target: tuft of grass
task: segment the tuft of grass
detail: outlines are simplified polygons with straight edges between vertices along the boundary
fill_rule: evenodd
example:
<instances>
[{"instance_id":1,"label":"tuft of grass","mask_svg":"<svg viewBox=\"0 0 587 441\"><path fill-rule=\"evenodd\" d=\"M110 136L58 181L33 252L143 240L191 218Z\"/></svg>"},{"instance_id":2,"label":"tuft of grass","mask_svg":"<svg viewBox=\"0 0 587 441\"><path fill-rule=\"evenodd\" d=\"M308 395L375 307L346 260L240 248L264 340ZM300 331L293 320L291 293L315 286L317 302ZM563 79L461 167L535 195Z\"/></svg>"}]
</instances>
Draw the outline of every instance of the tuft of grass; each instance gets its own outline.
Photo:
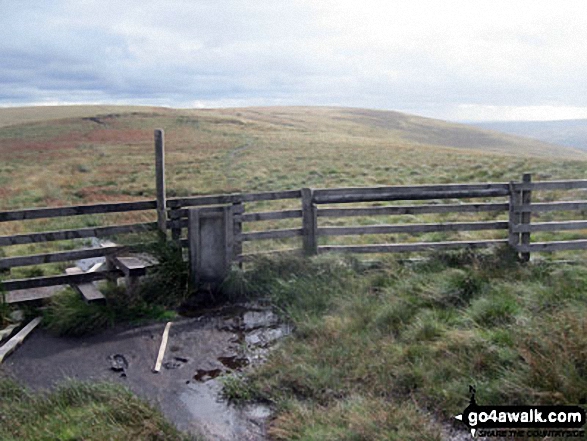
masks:
<instances>
[{"instance_id":1,"label":"tuft of grass","mask_svg":"<svg viewBox=\"0 0 587 441\"><path fill-rule=\"evenodd\" d=\"M155 409L122 386L106 383L91 384L71 381L60 386L52 392L33 394L10 379L0 377L0 439L8 441L35 441L41 439L75 440L79 439L100 441L105 439L116 440L137 439L155 441L187 441L191 439L180 433Z\"/></svg>"}]
</instances>

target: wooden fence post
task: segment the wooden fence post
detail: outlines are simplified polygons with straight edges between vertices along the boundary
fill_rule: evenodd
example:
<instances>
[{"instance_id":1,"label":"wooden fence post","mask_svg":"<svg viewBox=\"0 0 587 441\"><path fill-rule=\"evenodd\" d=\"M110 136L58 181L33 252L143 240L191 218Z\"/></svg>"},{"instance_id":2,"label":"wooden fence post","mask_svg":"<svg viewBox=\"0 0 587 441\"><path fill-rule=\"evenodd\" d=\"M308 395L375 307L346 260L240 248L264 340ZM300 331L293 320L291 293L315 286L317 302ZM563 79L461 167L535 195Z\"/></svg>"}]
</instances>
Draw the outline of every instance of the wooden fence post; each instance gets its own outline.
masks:
<instances>
[{"instance_id":1,"label":"wooden fence post","mask_svg":"<svg viewBox=\"0 0 587 441\"><path fill-rule=\"evenodd\" d=\"M233 250L232 257L234 262L243 252L242 231L242 216L245 210L242 202L234 202L233 205L234 225L233 240ZM239 260L238 265L241 268L243 268L243 262Z\"/></svg>"},{"instance_id":2,"label":"wooden fence post","mask_svg":"<svg viewBox=\"0 0 587 441\"><path fill-rule=\"evenodd\" d=\"M165 177L165 165L164 142L164 132L160 129L154 130L155 146L156 183L157 205L157 219L159 232L162 238L166 238L167 234L166 223L166 200Z\"/></svg>"},{"instance_id":3,"label":"wooden fence post","mask_svg":"<svg viewBox=\"0 0 587 441\"><path fill-rule=\"evenodd\" d=\"M317 234L317 212L316 207L313 202L313 190L309 188L301 188L302 204L302 212L303 246L304 253L307 255L315 255L318 253Z\"/></svg>"},{"instance_id":4,"label":"wooden fence post","mask_svg":"<svg viewBox=\"0 0 587 441\"><path fill-rule=\"evenodd\" d=\"M522 190L521 195L521 203L523 206L527 206L531 204L531 190ZM521 224L529 225L531 221L531 212L521 212ZM521 245L530 245L530 232L522 232L521 235ZM524 173L522 181L525 184L530 184L532 180L530 173ZM522 252L521 257L522 261L527 262L530 260L530 252Z\"/></svg>"},{"instance_id":5,"label":"wooden fence post","mask_svg":"<svg viewBox=\"0 0 587 441\"><path fill-rule=\"evenodd\" d=\"M516 227L520 224L520 213L516 210L519 210L520 202L520 192L514 188L514 182L509 182L509 210L508 233L508 242L509 246L513 248L517 254L519 242L519 233L515 231Z\"/></svg>"},{"instance_id":6,"label":"wooden fence post","mask_svg":"<svg viewBox=\"0 0 587 441\"><path fill-rule=\"evenodd\" d=\"M181 238L181 225L180 227L181 220L180 213L178 208L172 208L169 213L169 218L171 222L171 237L173 241L179 242Z\"/></svg>"}]
</instances>

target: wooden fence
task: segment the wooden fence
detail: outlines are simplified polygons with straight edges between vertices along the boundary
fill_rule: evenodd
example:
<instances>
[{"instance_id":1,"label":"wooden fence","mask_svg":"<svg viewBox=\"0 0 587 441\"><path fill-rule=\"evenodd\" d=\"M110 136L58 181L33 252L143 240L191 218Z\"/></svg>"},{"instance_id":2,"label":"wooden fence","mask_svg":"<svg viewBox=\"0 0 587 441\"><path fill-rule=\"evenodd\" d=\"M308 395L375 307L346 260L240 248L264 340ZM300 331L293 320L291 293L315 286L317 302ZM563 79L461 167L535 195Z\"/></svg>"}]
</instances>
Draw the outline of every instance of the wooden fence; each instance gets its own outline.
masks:
<instances>
[{"instance_id":1,"label":"wooden fence","mask_svg":"<svg viewBox=\"0 0 587 441\"><path fill-rule=\"evenodd\" d=\"M372 187L368 188L304 189L270 192L229 194L166 199L162 131L155 132L157 199L141 201L16 210L0 212L0 223L104 213L121 213L150 210L157 212L157 222L148 222L0 236L0 247L75 239L110 237L114 235L158 230L165 238L170 231L171 239L187 245L183 232L187 227L188 208L232 204L234 225L233 244L233 262L244 262L255 258L260 253L243 253L243 244L247 242L300 238L301 246L291 249L280 249L273 252L296 251L309 255L329 252L358 253L417 252L464 248L480 248L509 243L526 261L533 252L587 249L587 239L559 241L531 242L531 233L576 230L587 230L587 200L532 202L533 194L543 191L587 190L587 180L533 182L527 173L520 182ZM436 241L347 245L328 245L328 237L360 235L405 234L414 235L435 232L457 232L502 231L501 238L459 241ZM332 226L321 224L330 218L336 218L457 213L485 213L504 214L504 220L370 225ZM18 267L115 255L132 250L132 246L109 245L102 247L0 258L0 271ZM0 287L7 291L56 285L86 283L105 278L120 277L125 275L119 268L105 271L48 276L2 281ZM582 219L531 223L532 214L553 211L577 211ZM246 225L264 221L276 221L298 218L300 225L294 228L249 231ZM258 212L247 211L246 204L288 200L293 208ZM393 203L385 206L348 206L354 203ZM406 205L395 205L403 201L411 201ZM482 199L471 203L470 199Z\"/></svg>"}]
</instances>

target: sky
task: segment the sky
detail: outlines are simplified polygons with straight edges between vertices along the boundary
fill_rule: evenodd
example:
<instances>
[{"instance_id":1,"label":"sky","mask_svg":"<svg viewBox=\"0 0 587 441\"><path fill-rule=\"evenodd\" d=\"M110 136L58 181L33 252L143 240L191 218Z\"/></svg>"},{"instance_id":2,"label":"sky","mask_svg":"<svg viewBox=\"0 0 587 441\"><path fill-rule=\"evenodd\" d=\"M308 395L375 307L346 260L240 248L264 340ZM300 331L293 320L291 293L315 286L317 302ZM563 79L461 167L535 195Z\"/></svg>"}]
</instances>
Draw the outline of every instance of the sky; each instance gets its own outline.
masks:
<instances>
[{"instance_id":1,"label":"sky","mask_svg":"<svg viewBox=\"0 0 587 441\"><path fill-rule=\"evenodd\" d=\"M587 31L584 2L571 0L433 0L331 0L0 0L0 107L31 105L81 104L130 104L193 108L292 105L341 106L393 110L452 121L587 119Z\"/></svg>"}]
</instances>

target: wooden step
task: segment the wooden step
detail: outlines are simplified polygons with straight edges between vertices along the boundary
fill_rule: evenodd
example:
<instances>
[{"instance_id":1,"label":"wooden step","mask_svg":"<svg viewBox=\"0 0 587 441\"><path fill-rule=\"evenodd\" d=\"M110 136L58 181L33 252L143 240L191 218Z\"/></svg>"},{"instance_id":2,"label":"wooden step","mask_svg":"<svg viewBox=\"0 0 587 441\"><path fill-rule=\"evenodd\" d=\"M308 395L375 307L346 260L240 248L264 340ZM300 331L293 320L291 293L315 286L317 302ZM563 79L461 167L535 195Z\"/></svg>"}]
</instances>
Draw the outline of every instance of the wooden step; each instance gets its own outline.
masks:
<instances>
[{"instance_id":1,"label":"wooden step","mask_svg":"<svg viewBox=\"0 0 587 441\"><path fill-rule=\"evenodd\" d=\"M73 288L80 293L86 302L102 301L106 300L105 299L104 295L96 288L94 284L90 283L86 283L82 284L72 284L72 289ZM80 268L76 267L66 269L66 274L79 274L83 272Z\"/></svg>"}]
</instances>

